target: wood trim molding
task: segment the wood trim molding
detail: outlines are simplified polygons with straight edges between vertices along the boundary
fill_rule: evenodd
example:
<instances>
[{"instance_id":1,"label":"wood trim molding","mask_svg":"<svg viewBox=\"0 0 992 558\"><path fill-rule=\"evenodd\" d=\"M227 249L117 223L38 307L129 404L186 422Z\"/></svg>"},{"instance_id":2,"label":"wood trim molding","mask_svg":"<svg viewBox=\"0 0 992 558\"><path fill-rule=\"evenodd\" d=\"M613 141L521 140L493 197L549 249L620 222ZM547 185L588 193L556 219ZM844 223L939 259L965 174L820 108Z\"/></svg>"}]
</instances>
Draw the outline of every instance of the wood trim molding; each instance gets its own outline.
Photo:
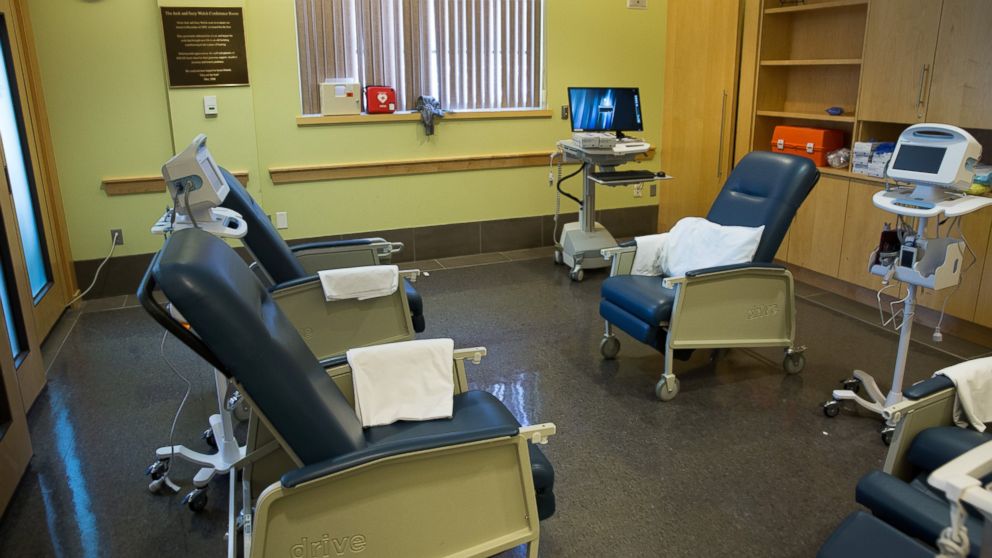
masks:
<instances>
[{"instance_id":1,"label":"wood trim molding","mask_svg":"<svg viewBox=\"0 0 992 558\"><path fill-rule=\"evenodd\" d=\"M105 192L107 196L114 196L138 194L153 193L162 193L166 191L164 179L160 176L147 176L144 177L105 178L102 182L102 188ZM232 172L242 185L247 186L249 179L249 174L245 171Z\"/></svg>"},{"instance_id":2,"label":"wood trim molding","mask_svg":"<svg viewBox=\"0 0 992 558\"><path fill-rule=\"evenodd\" d=\"M496 154L422 159L332 164L325 165L270 168L269 173L274 185L308 182L418 174L422 174L531 167L548 165L551 151ZM637 157L636 161L645 161L654 159L656 150L652 147L648 152Z\"/></svg>"},{"instance_id":3,"label":"wood trim molding","mask_svg":"<svg viewBox=\"0 0 992 558\"><path fill-rule=\"evenodd\" d=\"M418 122L422 119L419 112L398 112L389 114L369 114L365 113L352 115L312 115L298 116L296 120L298 126L314 126L343 124L374 123ZM445 116L437 121L460 120L516 119L525 118L551 118L553 114L552 110L540 109L538 110L518 110L447 112Z\"/></svg>"}]
</instances>

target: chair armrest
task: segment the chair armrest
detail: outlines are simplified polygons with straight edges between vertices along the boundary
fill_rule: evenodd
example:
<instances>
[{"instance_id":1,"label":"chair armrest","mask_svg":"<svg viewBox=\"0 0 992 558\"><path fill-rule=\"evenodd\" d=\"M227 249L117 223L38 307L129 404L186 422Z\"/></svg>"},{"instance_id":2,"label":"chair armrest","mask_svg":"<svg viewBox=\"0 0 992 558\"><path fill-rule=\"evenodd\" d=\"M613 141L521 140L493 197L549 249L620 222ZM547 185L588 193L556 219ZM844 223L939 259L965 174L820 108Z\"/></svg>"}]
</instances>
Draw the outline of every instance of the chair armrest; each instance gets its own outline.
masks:
<instances>
[{"instance_id":1,"label":"chair armrest","mask_svg":"<svg viewBox=\"0 0 992 558\"><path fill-rule=\"evenodd\" d=\"M333 269L369 265L376 265L390 262L392 255L402 250L403 243L392 243L380 238L367 238L307 243L294 246L290 248L305 271L311 274L324 269Z\"/></svg>"},{"instance_id":2,"label":"chair armrest","mask_svg":"<svg viewBox=\"0 0 992 558\"><path fill-rule=\"evenodd\" d=\"M903 394L906 399L915 401L944 390L947 389L953 389L955 386L951 379L943 375L938 375L916 383L904 389Z\"/></svg>"},{"instance_id":3,"label":"chair armrest","mask_svg":"<svg viewBox=\"0 0 992 558\"><path fill-rule=\"evenodd\" d=\"M631 270L636 252L636 245L635 241L629 241L617 246L603 249L600 252L603 258L611 262L610 276L629 275Z\"/></svg>"},{"instance_id":4,"label":"chair armrest","mask_svg":"<svg viewBox=\"0 0 992 558\"><path fill-rule=\"evenodd\" d=\"M388 246L390 255L400 252L406 246L401 242L390 242L378 237L371 238L349 239L330 241L321 241L298 244L290 246L290 250L294 253L320 249L339 248L370 245L374 244Z\"/></svg>"},{"instance_id":5,"label":"chair armrest","mask_svg":"<svg viewBox=\"0 0 992 558\"><path fill-rule=\"evenodd\" d=\"M751 263L732 264L692 270L686 273L686 277L698 277L718 273L723 273L741 270L756 269L775 269L784 270L787 268L779 264L769 263L761 263L749 262Z\"/></svg>"}]
</instances>

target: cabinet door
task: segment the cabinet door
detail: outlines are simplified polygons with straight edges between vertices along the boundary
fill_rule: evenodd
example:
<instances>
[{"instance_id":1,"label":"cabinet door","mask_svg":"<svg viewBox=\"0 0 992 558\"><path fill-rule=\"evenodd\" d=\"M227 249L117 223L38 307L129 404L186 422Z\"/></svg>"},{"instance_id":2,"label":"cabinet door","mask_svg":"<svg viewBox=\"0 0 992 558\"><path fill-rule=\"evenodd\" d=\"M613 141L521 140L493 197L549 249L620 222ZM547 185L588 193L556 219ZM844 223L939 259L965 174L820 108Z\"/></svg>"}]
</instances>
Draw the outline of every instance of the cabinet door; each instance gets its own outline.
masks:
<instances>
[{"instance_id":1,"label":"cabinet door","mask_svg":"<svg viewBox=\"0 0 992 558\"><path fill-rule=\"evenodd\" d=\"M881 278L868 273L868 261L871 253L877 246L885 222L895 224L896 216L876 208L872 202L872 196L882 188L878 185L851 179L849 187L838 271L838 277L844 281L875 290L881 288Z\"/></svg>"},{"instance_id":2,"label":"cabinet door","mask_svg":"<svg viewBox=\"0 0 992 558\"><path fill-rule=\"evenodd\" d=\"M839 268L850 180L834 176L823 175L798 212L790 229L790 241L788 249L788 261L798 266L830 276L837 276Z\"/></svg>"},{"instance_id":3,"label":"cabinet door","mask_svg":"<svg viewBox=\"0 0 992 558\"><path fill-rule=\"evenodd\" d=\"M704 216L728 174L733 154L733 121L735 112L737 68L741 6L739 1L715 0L700 0L692 2L669 2L667 14L666 65L661 154L662 168L674 178L660 189L658 230L667 230L679 219L686 216Z\"/></svg>"},{"instance_id":4,"label":"cabinet door","mask_svg":"<svg viewBox=\"0 0 992 558\"><path fill-rule=\"evenodd\" d=\"M985 209L962 217L961 232L974 253L975 261L970 253L965 253L961 281L957 288L938 291L922 290L919 300L921 305L939 311L947 298L946 314L974 322L976 315L976 306L982 281L982 272L985 264L990 232L992 228L992 209ZM948 225L945 223L940 234L955 237L961 236L956 229L946 232ZM928 236L936 235L936 222L931 220L928 229Z\"/></svg>"},{"instance_id":5,"label":"cabinet door","mask_svg":"<svg viewBox=\"0 0 992 558\"><path fill-rule=\"evenodd\" d=\"M941 13L941 0L871 0L863 58L860 99L857 113L860 120L913 123L924 121L926 115L927 87L932 69Z\"/></svg>"},{"instance_id":6,"label":"cabinet door","mask_svg":"<svg viewBox=\"0 0 992 558\"><path fill-rule=\"evenodd\" d=\"M992 29L992 4L987 0L945 0L941 11L939 40L937 45L929 96L927 119L931 122L944 122L971 128L992 128L992 51L987 46L989 34Z\"/></svg>"}]
</instances>

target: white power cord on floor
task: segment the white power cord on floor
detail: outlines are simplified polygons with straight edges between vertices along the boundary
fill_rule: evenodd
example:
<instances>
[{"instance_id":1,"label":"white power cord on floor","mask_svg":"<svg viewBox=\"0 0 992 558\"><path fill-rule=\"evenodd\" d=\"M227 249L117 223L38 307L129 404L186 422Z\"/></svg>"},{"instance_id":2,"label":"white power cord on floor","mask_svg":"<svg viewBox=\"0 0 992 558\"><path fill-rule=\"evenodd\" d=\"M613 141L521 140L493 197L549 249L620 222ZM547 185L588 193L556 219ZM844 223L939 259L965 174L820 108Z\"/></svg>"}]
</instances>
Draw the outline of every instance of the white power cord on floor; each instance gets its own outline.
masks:
<instances>
[{"instance_id":1,"label":"white power cord on floor","mask_svg":"<svg viewBox=\"0 0 992 558\"><path fill-rule=\"evenodd\" d=\"M97 268L93 278L90 284L86 289L66 303L65 307L68 307L83 297L91 291L95 285L100 273L102 269L112 256L117 245L118 233L114 231L112 238L111 248L108 254Z\"/></svg>"}]
</instances>

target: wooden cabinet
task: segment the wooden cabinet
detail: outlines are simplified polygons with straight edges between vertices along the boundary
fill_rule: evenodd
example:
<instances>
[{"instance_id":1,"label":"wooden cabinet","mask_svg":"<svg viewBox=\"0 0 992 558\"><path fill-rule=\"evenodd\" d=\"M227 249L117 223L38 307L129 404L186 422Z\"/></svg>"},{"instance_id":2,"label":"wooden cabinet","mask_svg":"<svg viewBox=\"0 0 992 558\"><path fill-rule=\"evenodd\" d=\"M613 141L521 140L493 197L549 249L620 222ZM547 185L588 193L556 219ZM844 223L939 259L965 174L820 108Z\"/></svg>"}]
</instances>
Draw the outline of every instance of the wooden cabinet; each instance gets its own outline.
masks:
<instances>
[{"instance_id":1,"label":"wooden cabinet","mask_svg":"<svg viewBox=\"0 0 992 558\"><path fill-rule=\"evenodd\" d=\"M735 111L739 38L740 2L723 0L700 0L691 2L669 2L667 14L666 65L661 155L662 169L675 178L660 189L658 226L661 231L667 230L682 216L704 216L729 172L733 155L733 120Z\"/></svg>"},{"instance_id":2,"label":"wooden cabinet","mask_svg":"<svg viewBox=\"0 0 992 558\"><path fill-rule=\"evenodd\" d=\"M871 0L869 11L861 78L861 89L858 114L858 119L890 122L923 122L926 117L927 88L932 71L942 4L942 0Z\"/></svg>"},{"instance_id":3,"label":"wooden cabinet","mask_svg":"<svg viewBox=\"0 0 992 558\"><path fill-rule=\"evenodd\" d=\"M976 301L976 310L974 320L975 322L984 326L992 328L992 265L989 269L985 269L981 275L981 279L978 293ZM992 262L992 242L989 242L986 250L985 257L985 262Z\"/></svg>"},{"instance_id":4,"label":"wooden cabinet","mask_svg":"<svg viewBox=\"0 0 992 558\"><path fill-rule=\"evenodd\" d=\"M944 0L940 18L939 39L933 64L933 74L930 87L927 120L931 122L947 122L968 128L992 129L992 49L988 48L989 34L992 29L992 4L987 0ZM987 145L985 149L992 149L992 145Z\"/></svg>"},{"instance_id":5,"label":"wooden cabinet","mask_svg":"<svg viewBox=\"0 0 992 558\"><path fill-rule=\"evenodd\" d=\"M792 264L830 276L836 276L839 268L847 207L850 180L834 176L823 175L798 212L790 229L787 261Z\"/></svg>"},{"instance_id":6,"label":"wooden cabinet","mask_svg":"<svg viewBox=\"0 0 992 558\"><path fill-rule=\"evenodd\" d=\"M947 232L945 223L940 236L948 234L954 237L963 236L974 253L975 261L970 253L965 254L960 285L956 288L936 292L928 290L923 290L919 300L921 305L939 311L944 304L946 297L951 296L947 299L946 314L973 322L976 317L976 306L979 301L979 293L983 280L983 273L992 276L992 268L986 269L987 253L992 225L992 209L986 209L965 215L962 219L961 234L954 230ZM928 236L937 234L936 223L932 220L928 229Z\"/></svg>"},{"instance_id":7,"label":"wooden cabinet","mask_svg":"<svg viewBox=\"0 0 992 558\"><path fill-rule=\"evenodd\" d=\"M896 217L875 207L872 202L872 196L883 188L875 183L851 179L849 185L839 263L837 277L850 283L877 290L881 285L880 278L868 273L868 262L871 252L877 247L881 232L886 222L894 224Z\"/></svg>"}]
</instances>

